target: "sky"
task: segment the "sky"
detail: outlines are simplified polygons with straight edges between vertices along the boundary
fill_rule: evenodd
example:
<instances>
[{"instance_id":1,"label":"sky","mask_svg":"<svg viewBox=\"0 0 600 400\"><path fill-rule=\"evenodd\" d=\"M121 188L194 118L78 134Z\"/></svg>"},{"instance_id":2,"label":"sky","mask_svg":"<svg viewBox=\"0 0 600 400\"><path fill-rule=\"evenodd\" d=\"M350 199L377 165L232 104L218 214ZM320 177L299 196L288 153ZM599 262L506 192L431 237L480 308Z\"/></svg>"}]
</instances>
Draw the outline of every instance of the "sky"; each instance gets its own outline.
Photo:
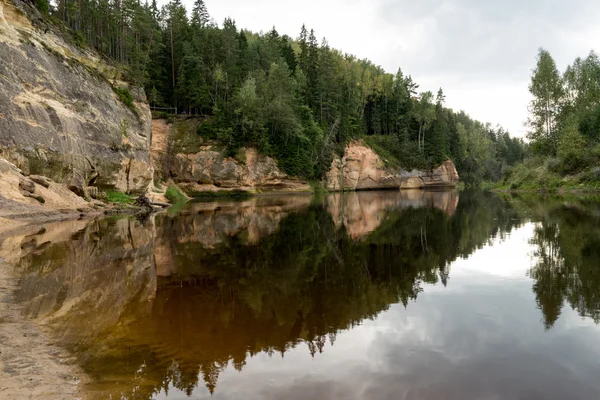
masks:
<instances>
[{"instance_id":1,"label":"sky","mask_svg":"<svg viewBox=\"0 0 600 400\"><path fill-rule=\"evenodd\" d=\"M593 49L600 50L600 3L596 0L508 0L500 1L478 0L319 0L291 1L287 0L205 0L209 12L219 26L226 17L234 18L239 28L265 32L275 26L279 33L296 38L303 23L310 29L314 29L319 39L326 37L331 46L362 58L368 58L393 74L400 68L420 85L420 91L430 90L435 93L441 86L446 96L446 105L456 110L463 110L479 121L502 125L514 136L524 136L526 132L527 106L530 100L528 85L539 46L549 50L561 71L578 56L585 56ZM194 0L183 0L190 11Z\"/></svg>"}]
</instances>

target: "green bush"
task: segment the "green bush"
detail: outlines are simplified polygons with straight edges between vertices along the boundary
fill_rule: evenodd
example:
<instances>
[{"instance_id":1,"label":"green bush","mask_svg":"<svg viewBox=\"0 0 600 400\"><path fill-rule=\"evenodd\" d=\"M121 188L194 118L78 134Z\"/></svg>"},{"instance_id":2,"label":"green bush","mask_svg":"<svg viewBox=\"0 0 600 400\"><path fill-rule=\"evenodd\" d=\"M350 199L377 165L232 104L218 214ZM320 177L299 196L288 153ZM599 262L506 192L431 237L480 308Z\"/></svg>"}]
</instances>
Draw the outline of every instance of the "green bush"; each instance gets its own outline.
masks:
<instances>
[{"instance_id":1,"label":"green bush","mask_svg":"<svg viewBox=\"0 0 600 400\"><path fill-rule=\"evenodd\" d=\"M588 169L581 174L579 178L580 183L581 182L588 183L600 183L600 167L596 166Z\"/></svg>"},{"instance_id":2,"label":"green bush","mask_svg":"<svg viewBox=\"0 0 600 400\"><path fill-rule=\"evenodd\" d=\"M557 154L560 161L560 172L567 174L574 173L583 169L589 161L586 149L586 139L578 132L576 128L567 128L567 130L559 140Z\"/></svg>"},{"instance_id":3,"label":"green bush","mask_svg":"<svg viewBox=\"0 0 600 400\"><path fill-rule=\"evenodd\" d=\"M84 36L79 32L74 32L73 36L76 45L81 48L85 48L86 46L86 40Z\"/></svg>"},{"instance_id":4,"label":"green bush","mask_svg":"<svg viewBox=\"0 0 600 400\"><path fill-rule=\"evenodd\" d=\"M132 95L128 88L123 88L114 86L113 90L117 95L122 103L125 105L137 115L137 111L135 107L134 100Z\"/></svg>"},{"instance_id":5,"label":"green bush","mask_svg":"<svg viewBox=\"0 0 600 400\"><path fill-rule=\"evenodd\" d=\"M49 12L49 2L46 0L35 0L35 5L38 10L39 11L43 14L47 15Z\"/></svg>"},{"instance_id":6,"label":"green bush","mask_svg":"<svg viewBox=\"0 0 600 400\"><path fill-rule=\"evenodd\" d=\"M167 190L166 189L165 197L173 204L177 204L187 202L187 197L175 186L169 186Z\"/></svg>"},{"instance_id":7,"label":"green bush","mask_svg":"<svg viewBox=\"0 0 600 400\"><path fill-rule=\"evenodd\" d=\"M381 135L371 135L363 138L367 145L373 149L382 159L387 166L395 168L414 169L414 168L421 169L432 166L423 156L417 148L415 142L401 142L397 136Z\"/></svg>"},{"instance_id":8,"label":"green bush","mask_svg":"<svg viewBox=\"0 0 600 400\"><path fill-rule=\"evenodd\" d=\"M134 200L133 196L128 195L122 192L117 191L113 190L108 190L107 192L106 190L106 195L108 202L115 203L127 204L131 204L135 201Z\"/></svg>"}]
</instances>

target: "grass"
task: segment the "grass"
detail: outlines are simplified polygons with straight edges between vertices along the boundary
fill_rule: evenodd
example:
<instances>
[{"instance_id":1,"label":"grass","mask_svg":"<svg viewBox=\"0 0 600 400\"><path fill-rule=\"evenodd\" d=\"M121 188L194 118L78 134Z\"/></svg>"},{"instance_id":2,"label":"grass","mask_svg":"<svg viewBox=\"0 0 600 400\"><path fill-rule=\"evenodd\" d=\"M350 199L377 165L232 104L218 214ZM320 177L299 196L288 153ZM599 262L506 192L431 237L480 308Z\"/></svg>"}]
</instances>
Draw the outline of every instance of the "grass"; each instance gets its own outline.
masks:
<instances>
[{"instance_id":1,"label":"grass","mask_svg":"<svg viewBox=\"0 0 600 400\"><path fill-rule=\"evenodd\" d=\"M481 186L485 189L508 191L575 191L579 190L586 191L593 191L600 190L600 167L594 166L590 166L576 173L569 175L562 175L556 168L557 160L550 158L531 158L526 160L521 164L517 165L510 170L501 182L493 183L486 183Z\"/></svg>"},{"instance_id":2,"label":"grass","mask_svg":"<svg viewBox=\"0 0 600 400\"><path fill-rule=\"evenodd\" d=\"M127 204L131 204L135 201L134 197L126 194L125 193L113 190L108 190L107 192L106 190L106 195L108 202L114 203Z\"/></svg>"},{"instance_id":3,"label":"grass","mask_svg":"<svg viewBox=\"0 0 600 400\"><path fill-rule=\"evenodd\" d=\"M187 198L180 190L180 189L173 185L168 187L166 191L165 196L171 203L176 205L179 204L187 202Z\"/></svg>"},{"instance_id":4,"label":"grass","mask_svg":"<svg viewBox=\"0 0 600 400\"><path fill-rule=\"evenodd\" d=\"M329 193L327 189L324 185L322 181L316 181L314 180L309 182L310 188L311 186L311 191L316 194L324 194Z\"/></svg>"}]
</instances>

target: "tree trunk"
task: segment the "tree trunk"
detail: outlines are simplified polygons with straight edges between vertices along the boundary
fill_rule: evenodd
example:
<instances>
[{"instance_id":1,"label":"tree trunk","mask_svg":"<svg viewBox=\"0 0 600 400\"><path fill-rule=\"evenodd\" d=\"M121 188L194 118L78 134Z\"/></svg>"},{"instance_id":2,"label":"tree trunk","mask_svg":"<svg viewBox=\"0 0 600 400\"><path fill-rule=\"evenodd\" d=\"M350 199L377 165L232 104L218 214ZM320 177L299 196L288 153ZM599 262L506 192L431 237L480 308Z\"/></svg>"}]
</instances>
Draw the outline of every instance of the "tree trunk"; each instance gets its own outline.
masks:
<instances>
[{"instance_id":1,"label":"tree trunk","mask_svg":"<svg viewBox=\"0 0 600 400\"><path fill-rule=\"evenodd\" d=\"M169 24L170 28L170 41L171 53L172 73L172 79L173 97L175 100L175 76L174 55L173 36L172 23L172 16Z\"/></svg>"}]
</instances>

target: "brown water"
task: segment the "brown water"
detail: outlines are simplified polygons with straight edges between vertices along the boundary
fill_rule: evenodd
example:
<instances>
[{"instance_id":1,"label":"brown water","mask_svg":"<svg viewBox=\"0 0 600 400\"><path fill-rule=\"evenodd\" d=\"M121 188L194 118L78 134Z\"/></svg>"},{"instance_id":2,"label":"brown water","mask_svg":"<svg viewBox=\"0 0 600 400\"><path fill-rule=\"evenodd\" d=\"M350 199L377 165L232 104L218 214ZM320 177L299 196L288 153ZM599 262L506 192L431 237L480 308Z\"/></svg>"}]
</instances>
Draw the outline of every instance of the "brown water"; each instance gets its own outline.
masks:
<instances>
[{"instance_id":1,"label":"brown water","mask_svg":"<svg viewBox=\"0 0 600 400\"><path fill-rule=\"evenodd\" d=\"M179 211L140 221L128 218L52 225L19 241L23 254L17 263L22 275L16 297L29 317L49 326L56 344L68 350L91 379L82 389L88 398L141 399L499 399L600 399L600 203L588 198L534 197L501 197L485 193L428 192L365 192L312 198L308 196L261 197L241 202L191 203Z\"/></svg>"}]
</instances>

